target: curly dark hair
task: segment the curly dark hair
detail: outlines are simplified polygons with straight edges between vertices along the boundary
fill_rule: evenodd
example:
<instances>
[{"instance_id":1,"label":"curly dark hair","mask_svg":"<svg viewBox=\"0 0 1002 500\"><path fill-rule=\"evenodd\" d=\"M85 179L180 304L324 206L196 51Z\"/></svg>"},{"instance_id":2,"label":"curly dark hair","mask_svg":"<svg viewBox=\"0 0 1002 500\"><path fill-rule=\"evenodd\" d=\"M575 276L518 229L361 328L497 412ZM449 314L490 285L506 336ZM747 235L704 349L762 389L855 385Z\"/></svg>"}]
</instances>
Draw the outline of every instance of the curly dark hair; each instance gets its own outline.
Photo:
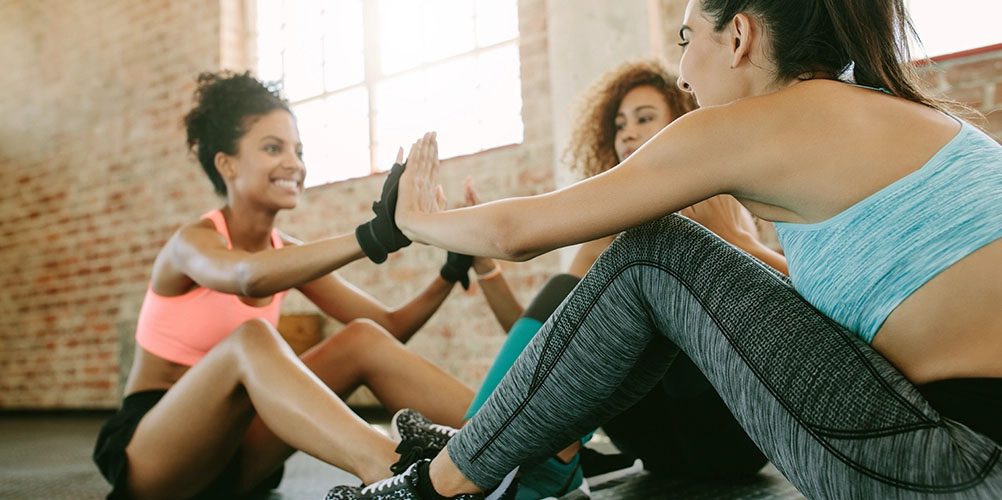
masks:
<instances>
[{"instance_id":1,"label":"curly dark hair","mask_svg":"<svg viewBox=\"0 0 1002 500\"><path fill-rule=\"evenodd\" d=\"M676 84L677 77L670 73L658 60L641 60L623 64L605 73L579 97L577 120L577 126L572 133L569 144L563 155L563 160L586 177L594 176L616 165L618 161L614 143L616 133L615 118L622 100L629 91L640 86L651 86L664 96L673 120L696 108L696 104L692 96L678 88Z\"/></svg>"},{"instance_id":2,"label":"curly dark hair","mask_svg":"<svg viewBox=\"0 0 1002 500\"><path fill-rule=\"evenodd\" d=\"M197 76L197 87L194 93L196 105L184 118L187 135L187 143L189 150L195 153L203 169L208 176L218 194L225 196L227 192L226 186L214 163L214 158L219 151L232 156L237 153L239 140L246 132L255 119L277 109L291 112L287 101L280 94L277 85L262 82L251 76L250 72L238 73L224 71L220 72L203 72Z\"/></svg>"}]
</instances>

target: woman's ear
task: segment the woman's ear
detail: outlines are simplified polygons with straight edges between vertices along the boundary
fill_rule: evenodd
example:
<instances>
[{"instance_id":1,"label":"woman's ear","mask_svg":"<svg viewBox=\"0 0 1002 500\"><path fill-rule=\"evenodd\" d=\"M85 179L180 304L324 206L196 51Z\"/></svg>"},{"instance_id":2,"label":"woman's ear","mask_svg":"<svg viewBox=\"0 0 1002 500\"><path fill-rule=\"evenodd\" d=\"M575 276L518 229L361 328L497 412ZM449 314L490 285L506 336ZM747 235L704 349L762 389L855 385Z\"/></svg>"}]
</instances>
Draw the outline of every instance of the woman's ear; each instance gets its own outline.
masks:
<instances>
[{"instance_id":1,"label":"woman's ear","mask_svg":"<svg viewBox=\"0 0 1002 500\"><path fill-rule=\"evenodd\" d=\"M740 13L735 15L730 24L730 47L732 51L731 69L736 68L746 59L750 59L752 39L754 35L752 19L746 13Z\"/></svg>"},{"instance_id":2,"label":"woman's ear","mask_svg":"<svg viewBox=\"0 0 1002 500\"><path fill-rule=\"evenodd\" d=\"M214 158L214 165L220 176L224 179L231 179L235 174L235 169L231 157L223 152L217 152Z\"/></svg>"}]
</instances>

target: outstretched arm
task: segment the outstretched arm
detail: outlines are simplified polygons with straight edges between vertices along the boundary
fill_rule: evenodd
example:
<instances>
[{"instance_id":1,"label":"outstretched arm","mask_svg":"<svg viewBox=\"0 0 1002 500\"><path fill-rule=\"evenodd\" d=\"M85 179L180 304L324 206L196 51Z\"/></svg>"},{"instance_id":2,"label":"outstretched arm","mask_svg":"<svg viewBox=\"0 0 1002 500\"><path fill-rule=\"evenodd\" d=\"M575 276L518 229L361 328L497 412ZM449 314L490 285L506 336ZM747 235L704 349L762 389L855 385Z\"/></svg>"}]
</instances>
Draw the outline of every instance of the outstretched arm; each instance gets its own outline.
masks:
<instances>
[{"instance_id":1,"label":"outstretched arm","mask_svg":"<svg viewBox=\"0 0 1002 500\"><path fill-rule=\"evenodd\" d=\"M610 235L680 209L717 194L746 189L752 184L745 179L768 179L763 170L769 163L761 151L763 127L745 113L726 113L717 109L702 109L688 114L675 121L618 166L604 173L557 191L535 196L506 199L477 206L445 211L436 201L438 159L434 134L427 135L413 146L407 169L401 178L397 211L397 224L413 240L463 253L514 260L525 260L553 249Z\"/></svg>"},{"instance_id":2,"label":"outstretched arm","mask_svg":"<svg viewBox=\"0 0 1002 500\"><path fill-rule=\"evenodd\" d=\"M346 234L302 245L291 245L283 248L252 252L228 248L224 237L214 229L210 222L204 220L182 227L166 244L154 267L154 286L159 290L167 290L180 294L196 284L217 291L251 297L265 297L313 280L362 257L362 252L353 234Z\"/></svg>"},{"instance_id":3,"label":"outstretched arm","mask_svg":"<svg viewBox=\"0 0 1002 500\"><path fill-rule=\"evenodd\" d=\"M359 318L368 318L378 323L402 342L407 342L435 313L453 289L454 283L448 282L437 276L419 293L402 307L392 309L341 277L336 273L332 273L298 288L302 293L328 315L341 322L346 323Z\"/></svg>"}]
</instances>

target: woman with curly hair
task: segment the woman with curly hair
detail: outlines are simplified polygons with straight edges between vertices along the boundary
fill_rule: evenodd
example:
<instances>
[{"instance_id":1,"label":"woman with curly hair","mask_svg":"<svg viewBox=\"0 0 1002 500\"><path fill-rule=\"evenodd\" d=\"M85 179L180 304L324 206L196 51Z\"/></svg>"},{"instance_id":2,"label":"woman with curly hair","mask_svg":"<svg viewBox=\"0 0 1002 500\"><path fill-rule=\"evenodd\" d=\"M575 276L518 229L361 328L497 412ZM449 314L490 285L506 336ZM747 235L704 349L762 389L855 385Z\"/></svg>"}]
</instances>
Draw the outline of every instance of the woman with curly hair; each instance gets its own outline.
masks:
<instances>
[{"instance_id":1,"label":"woman with curly hair","mask_svg":"<svg viewBox=\"0 0 1002 500\"><path fill-rule=\"evenodd\" d=\"M663 381L634 406L602 426L619 448L642 459L648 471L689 479L731 477L755 473L766 461L733 419L712 387L682 354ZM657 60L629 62L607 72L581 94L575 127L563 160L585 178L598 175L624 160L667 125L696 107L692 98L675 84L676 78ZM464 418L474 416L549 316L616 237L609 236L581 244L566 272L551 278L526 309L518 302L494 259L475 257L473 264L481 288L499 323L509 334ZM603 463L611 460L595 454L575 443L539 465L524 469L518 485L518 498L529 499L563 495L580 486L585 477L590 488L615 478ZM785 273L785 258L760 242L751 215L731 196L717 196L681 211L710 229L725 240ZM480 202L470 182L466 184L466 201L470 206Z\"/></svg>"},{"instance_id":2,"label":"woman with curly hair","mask_svg":"<svg viewBox=\"0 0 1002 500\"><path fill-rule=\"evenodd\" d=\"M339 277L335 270L366 255L377 262L407 243L392 226L393 201L376 204L376 217L350 233L305 244L275 229L276 214L298 206L306 173L296 121L285 100L276 91L246 74L206 73L199 76L195 106L185 118L187 141L225 205L177 229L157 255L136 330L136 357L126 384L122 408L102 427L93 458L113 488L111 498L230 498L277 486L285 459L296 449L354 473L368 483L386 477L397 459L395 444L351 412L341 399L364 384L390 409L416 405L435 418L456 425L472 394L465 385L401 345L431 317L467 269L446 270L405 306L392 310ZM282 298L293 287L345 327L298 358L276 330Z\"/></svg>"},{"instance_id":3,"label":"woman with curly hair","mask_svg":"<svg viewBox=\"0 0 1002 500\"><path fill-rule=\"evenodd\" d=\"M417 462L403 474L362 490L340 489L337 498L426 498L475 493L499 484L517 466L545 458L642 398L684 353L712 385L750 438L793 485L809 498L1002 498L1002 266L1002 146L923 90L909 54L911 26L904 0L689 0L679 35L684 49L678 82L702 106L671 123L615 168L555 192L446 211L436 196L438 158L434 133L414 144L400 184L395 223L409 239L466 254L523 260L554 249L622 232L551 317L479 411L432 461ZM762 219L774 221L790 267L791 281L674 212L719 194L729 194Z\"/></svg>"}]
</instances>

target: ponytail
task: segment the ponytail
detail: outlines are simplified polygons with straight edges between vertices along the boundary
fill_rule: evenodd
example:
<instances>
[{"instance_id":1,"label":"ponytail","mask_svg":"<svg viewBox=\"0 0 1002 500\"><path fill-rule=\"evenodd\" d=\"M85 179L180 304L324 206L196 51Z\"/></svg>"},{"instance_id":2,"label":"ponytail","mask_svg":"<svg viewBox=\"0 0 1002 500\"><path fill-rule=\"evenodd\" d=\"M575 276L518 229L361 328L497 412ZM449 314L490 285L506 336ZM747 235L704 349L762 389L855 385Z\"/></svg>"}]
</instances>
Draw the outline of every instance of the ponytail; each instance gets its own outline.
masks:
<instances>
[{"instance_id":1,"label":"ponytail","mask_svg":"<svg viewBox=\"0 0 1002 500\"><path fill-rule=\"evenodd\" d=\"M739 13L745 12L756 16L768 31L772 45L771 52L780 80L793 80L810 74L825 73L842 77L851 70L852 79L858 84L886 89L891 94L941 110L955 107L954 103L932 97L922 90L919 78L912 63L908 44L909 36L917 37L903 0L701 0L704 11L713 22L715 30L719 32Z\"/></svg>"},{"instance_id":2,"label":"ponytail","mask_svg":"<svg viewBox=\"0 0 1002 500\"><path fill-rule=\"evenodd\" d=\"M851 62L853 81L858 84L885 89L894 95L933 107L939 107L939 102L925 94L920 87L920 80L910 60L909 36L919 39L902 0L821 0L831 21L834 36L833 45L843 51L846 59Z\"/></svg>"}]
</instances>

